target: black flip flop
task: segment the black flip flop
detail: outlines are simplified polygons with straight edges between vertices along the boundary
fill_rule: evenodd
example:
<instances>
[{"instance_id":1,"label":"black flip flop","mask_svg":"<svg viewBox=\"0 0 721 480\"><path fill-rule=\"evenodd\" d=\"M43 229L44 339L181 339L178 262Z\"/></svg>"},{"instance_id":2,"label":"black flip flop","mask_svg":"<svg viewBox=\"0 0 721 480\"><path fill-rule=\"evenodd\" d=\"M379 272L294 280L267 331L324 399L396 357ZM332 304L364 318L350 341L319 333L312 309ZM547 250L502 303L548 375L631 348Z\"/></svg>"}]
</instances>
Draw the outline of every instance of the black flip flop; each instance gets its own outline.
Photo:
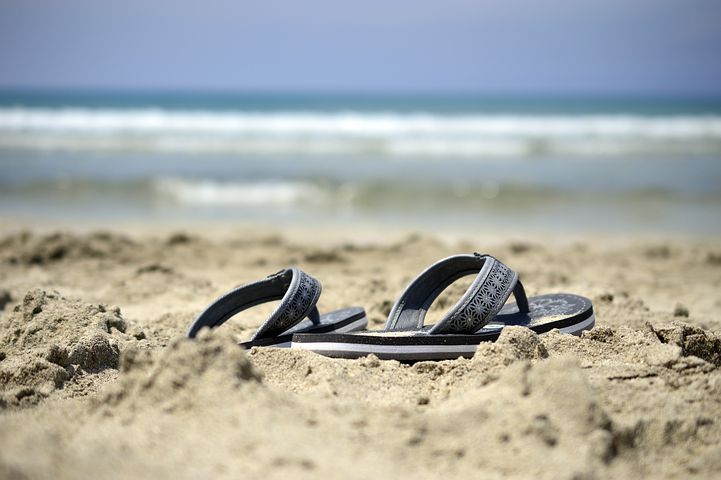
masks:
<instances>
[{"instance_id":1,"label":"black flip flop","mask_svg":"<svg viewBox=\"0 0 721 480\"><path fill-rule=\"evenodd\" d=\"M579 335L594 326L595 318L591 301L585 297L564 293L544 295L528 298L517 274L497 259L489 255L454 255L439 261L420 274L403 292L391 310L384 331L362 331L344 334L336 333L320 334L300 333L293 335L292 348L302 349L333 357L354 358L374 354L382 359L415 360L449 359L460 357L472 357L479 343L496 340L504 326L514 325L527 327L540 334L558 328L561 332ZM423 325L426 312L442 291L459 278L475 274L476 278L462 297L437 324L427 326ZM506 303L512 292L517 303Z\"/></svg>"},{"instance_id":2,"label":"black flip flop","mask_svg":"<svg viewBox=\"0 0 721 480\"><path fill-rule=\"evenodd\" d=\"M290 347L293 333L349 332L362 329L367 326L367 318L363 307L350 307L319 315L316 305L321 293L322 287L319 281L297 268L288 268L259 281L240 286L215 300L193 321L186 334L188 338L194 338L202 328L216 328L241 311L266 302L281 300L268 319L262 324L249 341L240 343L243 347L261 346Z\"/></svg>"}]
</instances>

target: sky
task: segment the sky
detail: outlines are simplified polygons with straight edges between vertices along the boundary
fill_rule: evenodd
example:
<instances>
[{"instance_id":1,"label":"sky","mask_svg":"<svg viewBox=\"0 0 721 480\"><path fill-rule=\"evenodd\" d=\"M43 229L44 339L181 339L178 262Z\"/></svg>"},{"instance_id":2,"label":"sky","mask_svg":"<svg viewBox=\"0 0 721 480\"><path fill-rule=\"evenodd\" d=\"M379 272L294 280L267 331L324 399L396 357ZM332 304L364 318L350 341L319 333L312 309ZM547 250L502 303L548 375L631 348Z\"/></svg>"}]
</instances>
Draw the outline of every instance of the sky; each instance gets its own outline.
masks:
<instances>
[{"instance_id":1,"label":"sky","mask_svg":"<svg viewBox=\"0 0 721 480\"><path fill-rule=\"evenodd\" d=\"M721 96L721 0L369 0L350 2L339 0L278 1L208 0L189 2L178 0L119 0L112 2L93 0L0 0L0 88L232 91L455 92L531 94L640 94L658 96Z\"/></svg>"}]
</instances>

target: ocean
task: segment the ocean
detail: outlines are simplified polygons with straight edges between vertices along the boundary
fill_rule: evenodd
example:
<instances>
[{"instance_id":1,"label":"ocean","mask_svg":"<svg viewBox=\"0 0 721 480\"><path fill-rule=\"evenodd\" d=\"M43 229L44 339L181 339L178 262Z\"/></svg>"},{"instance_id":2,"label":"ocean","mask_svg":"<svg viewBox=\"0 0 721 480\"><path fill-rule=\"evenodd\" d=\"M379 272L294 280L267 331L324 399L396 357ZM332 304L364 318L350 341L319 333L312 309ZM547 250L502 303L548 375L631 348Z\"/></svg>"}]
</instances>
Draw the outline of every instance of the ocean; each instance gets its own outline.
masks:
<instances>
[{"instance_id":1,"label":"ocean","mask_svg":"<svg viewBox=\"0 0 721 480\"><path fill-rule=\"evenodd\" d=\"M404 228L528 232L686 233L698 235L721 234L721 100L629 98L521 97L462 95L388 95L51 92L0 92L0 217L96 222L213 220L352 227L365 224Z\"/></svg>"}]
</instances>

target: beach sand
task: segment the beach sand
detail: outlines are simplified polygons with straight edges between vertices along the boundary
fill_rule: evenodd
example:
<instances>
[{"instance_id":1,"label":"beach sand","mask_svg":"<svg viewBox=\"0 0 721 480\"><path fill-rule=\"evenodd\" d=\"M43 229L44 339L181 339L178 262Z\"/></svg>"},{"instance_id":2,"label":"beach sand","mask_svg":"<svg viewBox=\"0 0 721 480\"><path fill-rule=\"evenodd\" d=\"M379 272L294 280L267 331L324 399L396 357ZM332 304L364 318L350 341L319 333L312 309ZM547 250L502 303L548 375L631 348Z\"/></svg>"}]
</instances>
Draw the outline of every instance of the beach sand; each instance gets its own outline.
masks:
<instances>
[{"instance_id":1,"label":"beach sand","mask_svg":"<svg viewBox=\"0 0 721 480\"><path fill-rule=\"evenodd\" d=\"M178 230L161 227L63 232L49 228L3 232L0 247L0 478L340 478L349 479L398 478L720 478L721 462L721 246L710 239L547 238L540 235L527 239L464 235L455 239L414 233L380 237L374 232L283 232L253 226L211 230L197 226ZM321 312L354 304L366 307L372 327L380 329L393 302L407 282L429 264L447 255L475 251L492 253L519 272L530 295L564 290L593 299L597 326L579 338L552 332L539 336L520 328L507 328L497 343L480 345L473 359L406 364L369 357L356 360L329 359L307 352L273 349L241 350L235 342L248 337L271 308L261 307L193 342L182 338L188 324L207 303L231 288L295 264L322 281ZM436 302L429 319L438 318L464 289L461 282Z\"/></svg>"}]
</instances>

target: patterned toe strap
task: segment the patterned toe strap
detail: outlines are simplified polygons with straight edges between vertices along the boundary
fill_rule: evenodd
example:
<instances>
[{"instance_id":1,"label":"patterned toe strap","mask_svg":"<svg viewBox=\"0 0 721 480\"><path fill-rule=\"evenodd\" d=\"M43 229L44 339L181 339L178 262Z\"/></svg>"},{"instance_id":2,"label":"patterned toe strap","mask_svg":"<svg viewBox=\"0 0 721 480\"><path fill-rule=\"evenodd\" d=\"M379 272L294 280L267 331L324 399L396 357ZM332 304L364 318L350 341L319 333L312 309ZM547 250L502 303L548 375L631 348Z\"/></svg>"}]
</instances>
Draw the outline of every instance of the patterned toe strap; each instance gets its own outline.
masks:
<instances>
[{"instance_id":1,"label":"patterned toe strap","mask_svg":"<svg viewBox=\"0 0 721 480\"><path fill-rule=\"evenodd\" d=\"M429 330L429 334L474 333L484 326L495 317L513 292L521 312L528 312L528 303L526 295L517 273L492 256L477 254L470 255L458 255L446 258L432 265L411 282L393 306L385 326L385 330L421 330L426 314L432 303L444 289L460 278L475 274L476 278L458 302L448 311L444 317Z\"/></svg>"},{"instance_id":2,"label":"patterned toe strap","mask_svg":"<svg viewBox=\"0 0 721 480\"><path fill-rule=\"evenodd\" d=\"M272 275L262 280L241 286L218 298L211 304L194 320L187 333L187 337L194 338L202 327L215 328L241 311L263 303L280 300L280 303L253 336L253 340L276 336L308 317L316 324L320 321L316 305L322 289L320 282L298 268L289 268Z\"/></svg>"}]
</instances>

